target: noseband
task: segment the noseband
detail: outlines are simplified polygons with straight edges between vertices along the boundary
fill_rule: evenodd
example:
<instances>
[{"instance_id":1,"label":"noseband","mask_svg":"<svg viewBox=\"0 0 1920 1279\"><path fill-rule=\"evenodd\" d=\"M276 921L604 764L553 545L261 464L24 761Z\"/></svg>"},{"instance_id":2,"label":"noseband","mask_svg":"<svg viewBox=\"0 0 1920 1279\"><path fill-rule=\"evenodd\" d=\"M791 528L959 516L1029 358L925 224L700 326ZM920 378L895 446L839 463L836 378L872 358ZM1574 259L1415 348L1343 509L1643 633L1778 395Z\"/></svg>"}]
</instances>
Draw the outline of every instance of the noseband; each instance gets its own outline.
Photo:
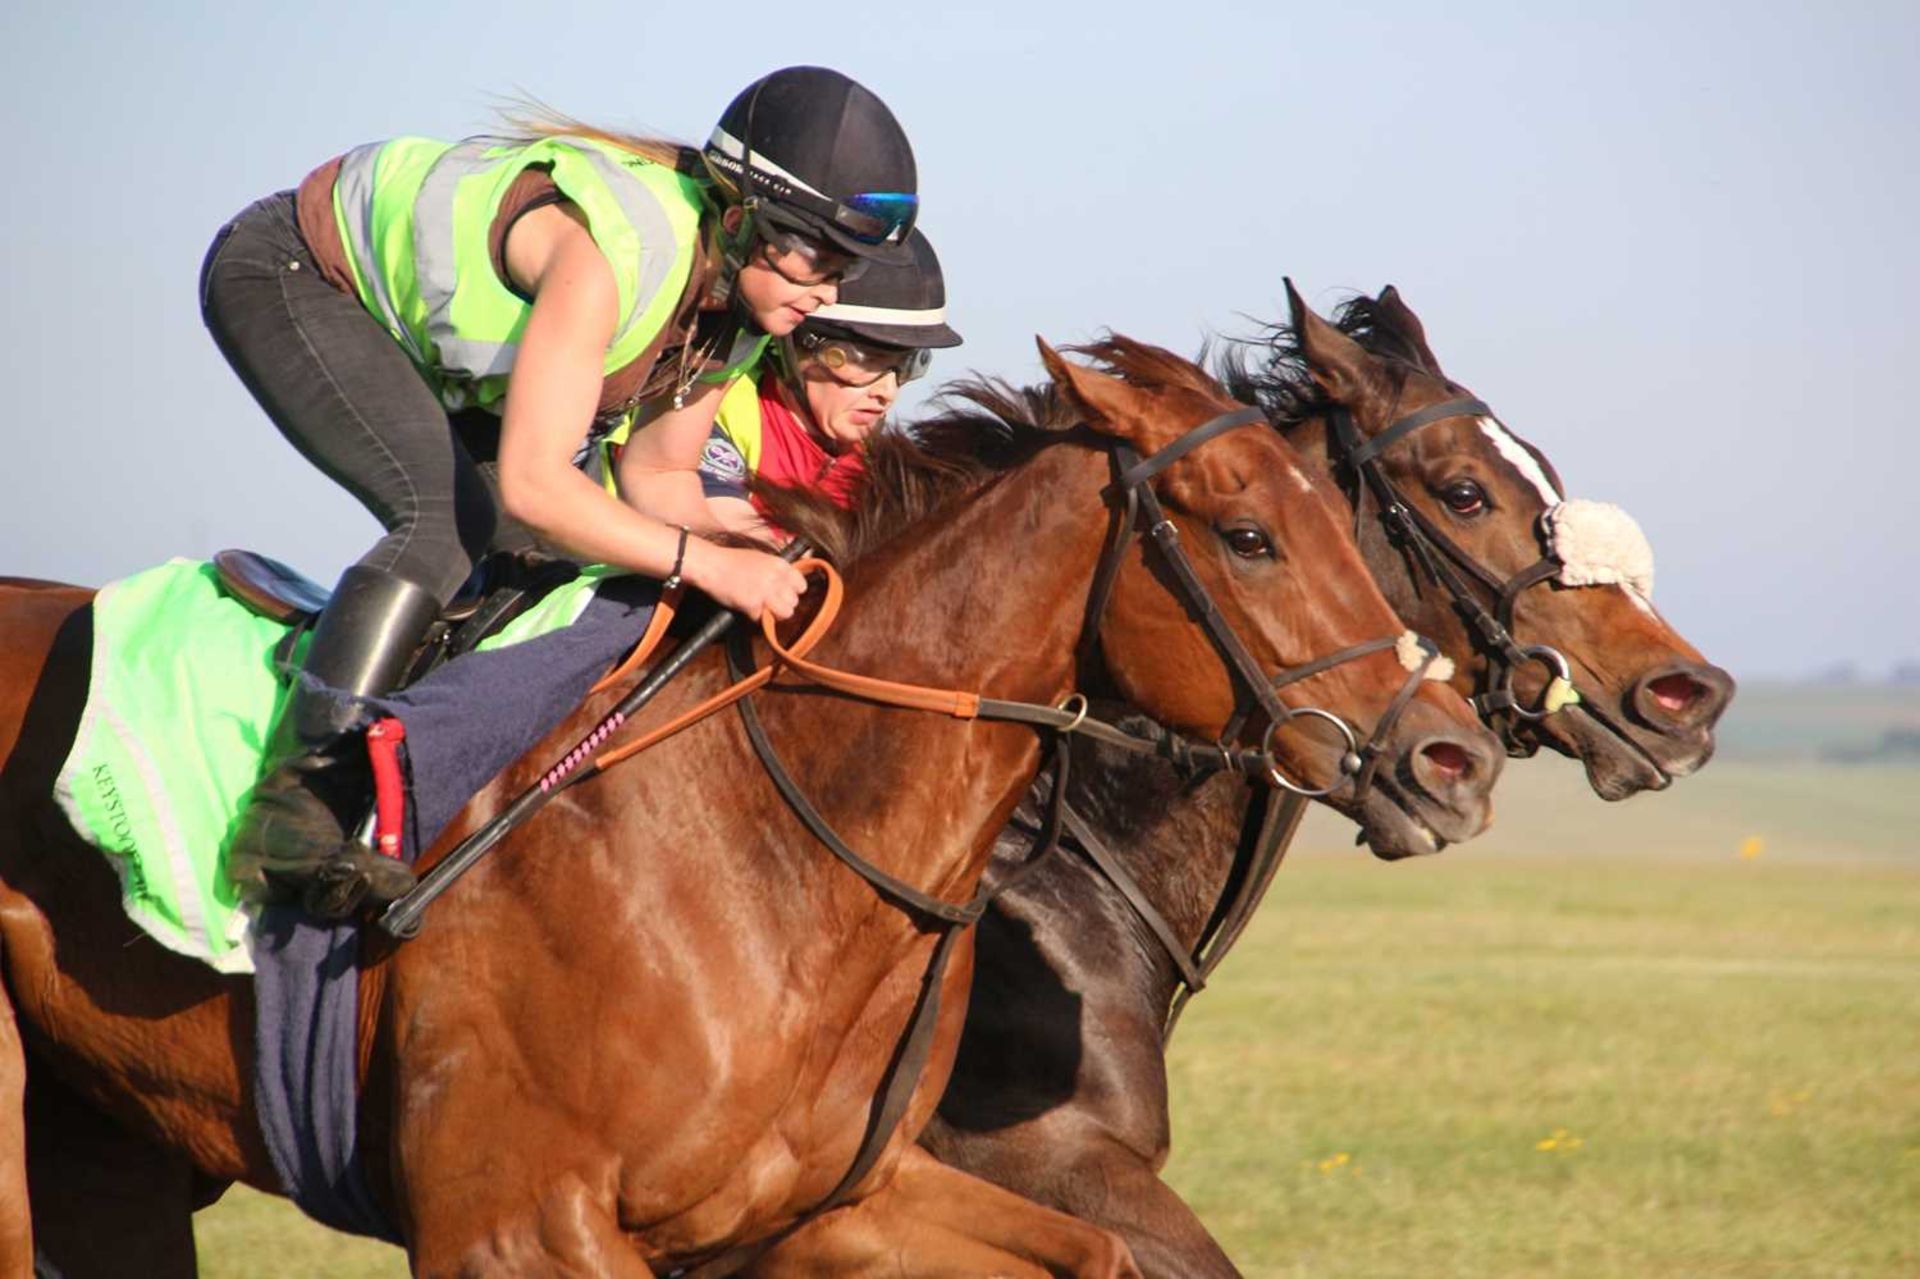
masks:
<instances>
[{"instance_id":1,"label":"noseband","mask_svg":"<svg viewBox=\"0 0 1920 1279\"><path fill-rule=\"evenodd\" d=\"M1382 452L1422 427L1453 417L1495 417L1482 400L1462 396L1402 416L1370 440L1361 435L1348 410L1337 406L1328 415L1335 460L1349 471L1356 537L1365 518L1365 498L1371 493L1390 541L1447 592L1470 627L1476 644L1488 659L1480 690L1471 701L1484 721L1497 732L1510 756L1533 755L1538 744L1518 737L1522 724L1541 720L1578 700L1567 658L1557 649L1545 644L1522 645L1512 635L1512 615L1517 598L1529 588L1554 578L1564 565L1549 543L1539 560L1503 581L1455 543L1441 529L1405 499L1378 463ZM1533 661L1546 667L1550 678L1540 706L1530 708L1519 701L1512 688L1515 671ZM1490 609L1480 596L1482 589L1494 600Z\"/></svg>"},{"instance_id":2,"label":"noseband","mask_svg":"<svg viewBox=\"0 0 1920 1279\"><path fill-rule=\"evenodd\" d=\"M1134 533L1140 531L1159 554L1236 684L1236 710L1221 735L1221 756L1230 763L1241 758L1227 746L1256 708L1265 714L1267 724L1257 752L1264 779L1283 789L1311 799L1329 795L1351 780L1355 786L1354 803L1362 801L1375 777L1384 742L1438 654L1438 648L1423 640L1424 661L1409 675L1363 746L1352 724L1320 707L1288 707L1276 691L1344 663L1395 647L1397 636L1362 642L1268 676L1213 600L1149 482L1176 461L1213 438L1247 425L1271 426L1263 410L1247 407L1224 412L1192 429L1151 456L1144 459L1125 441L1110 445L1114 479L1105 493L1112 512L1108 540L1094 578L1082 640L1082 660L1096 652L1101 627L1127 547ZM1273 753L1274 737L1289 720L1315 718L1333 726L1346 742L1334 781L1316 789L1286 777Z\"/></svg>"}]
</instances>

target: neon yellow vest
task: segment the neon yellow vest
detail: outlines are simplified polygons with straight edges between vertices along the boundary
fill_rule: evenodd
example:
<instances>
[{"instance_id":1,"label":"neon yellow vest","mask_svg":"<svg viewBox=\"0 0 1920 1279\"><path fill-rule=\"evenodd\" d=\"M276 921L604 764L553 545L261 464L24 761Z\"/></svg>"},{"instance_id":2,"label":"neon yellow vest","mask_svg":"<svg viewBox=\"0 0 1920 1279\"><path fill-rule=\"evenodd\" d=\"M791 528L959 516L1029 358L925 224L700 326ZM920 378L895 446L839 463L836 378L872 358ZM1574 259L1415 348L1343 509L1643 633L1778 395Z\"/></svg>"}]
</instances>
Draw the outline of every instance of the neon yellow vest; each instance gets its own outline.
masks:
<instances>
[{"instance_id":1,"label":"neon yellow vest","mask_svg":"<svg viewBox=\"0 0 1920 1279\"><path fill-rule=\"evenodd\" d=\"M733 443L746 464L749 477L758 474L761 453L762 423L758 377L751 372L768 340L762 337L751 357L718 373L709 375L707 380L718 380L722 377L733 377L716 413L715 427ZM602 440L597 468L602 485L611 494L619 496L615 473L616 451L627 442L633 429L634 416L630 414Z\"/></svg>"},{"instance_id":2,"label":"neon yellow vest","mask_svg":"<svg viewBox=\"0 0 1920 1279\"><path fill-rule=\"evenodd\" d=\"M638 358L672 320L691 277L703 200L698 184L671 168L589 138L555 137L524 145L477 138L456 144L405 137L359 147L344 157L334 189L334 213L361 301L406 349L450 410L476 405L498 410L532 304L502 282L490 256L490 230L513 180L531 165L547 165L556 186L585 216L592 236L612 267L618 291L620 321L602 364L607 375Z\"/></svg>"}]
</instances>

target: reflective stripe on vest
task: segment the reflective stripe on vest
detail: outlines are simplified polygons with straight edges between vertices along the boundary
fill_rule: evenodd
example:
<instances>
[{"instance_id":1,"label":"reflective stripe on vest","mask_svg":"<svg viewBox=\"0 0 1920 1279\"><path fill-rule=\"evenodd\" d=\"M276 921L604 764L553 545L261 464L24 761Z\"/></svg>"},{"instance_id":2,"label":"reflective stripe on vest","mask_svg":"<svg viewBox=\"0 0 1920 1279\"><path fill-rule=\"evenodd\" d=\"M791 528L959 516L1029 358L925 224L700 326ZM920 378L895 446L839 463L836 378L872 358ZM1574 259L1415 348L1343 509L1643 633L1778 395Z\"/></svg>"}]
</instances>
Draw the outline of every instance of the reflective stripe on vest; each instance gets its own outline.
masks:
<instances>
[{"instance_id":1,"label":"reflective stripe on vest","mask_svg":"<svg viewBox=\"0 0 1920 1279\"><path fill-rule=\"evenodd\" d=\"M671 321L690 277L702 205L697 186L671 169L591 139L552 138L522 146L481 139L452 145L404 138L357 149L344 158L335 190L336 212L363 301L434 378L447 406L494 405L502 397L531 305L500 281L491 253L491 229L512 182L533 165L547 165L556 187L583 215L615 278L621 320L603 361L603 372L609 374L640 357Z\"/></svg>"}]
</instances>

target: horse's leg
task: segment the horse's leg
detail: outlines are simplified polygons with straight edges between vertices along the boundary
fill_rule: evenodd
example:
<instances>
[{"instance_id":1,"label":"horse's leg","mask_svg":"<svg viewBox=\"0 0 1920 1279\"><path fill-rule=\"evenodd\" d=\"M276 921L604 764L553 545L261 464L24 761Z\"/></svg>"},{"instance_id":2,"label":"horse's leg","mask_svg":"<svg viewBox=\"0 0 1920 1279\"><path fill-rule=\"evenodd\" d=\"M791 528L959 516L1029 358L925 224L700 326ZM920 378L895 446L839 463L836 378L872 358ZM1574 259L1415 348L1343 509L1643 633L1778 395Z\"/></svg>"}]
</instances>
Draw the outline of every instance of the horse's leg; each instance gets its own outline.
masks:
<instances>
[{"instance_id":1,"label":"horse's leg","mask_svg":"<svg viewBox=\"0 0 1920 1279\"><path fill-rule=\"evenodd\" d=\"M26 1096L28 1170L33 1191L33 1225L40 1258L62 1279L110 1279L135 1274L157 1279L194 1279L197 1265L191 1215L199 1195L191 1166L183 1157L166 1152L130 1133L36 1066L28 1084Z\"/></svg>"},{"instance_id":2,"label":"horse's leg","mask_svg":"<svg viewBox=\"0 0 1920 1279\"><path fill-rule=\"evenodd\" d=\"M26 1068L24 1050L10 995L0 987L0 1275L29 1279L34 1273L34 1249L27 1175L27 1129L25 1111Z\"/></svg>"},{"instance_id":3,"label":"horse's leg","mask_svg":"<svg viewBox=\"0 0 1920 1279\"><path fill-rule=\"evenodd\" d=\"M1024 1279L1063 1275L1075 1279L1138 1279L1139 1272L1119 1237L940 1163L918 1146L905 1153L892 1180L869 1197L808 1224L762 1259L750 1272L757 1279L799 1279L803 1276L913 1276L917 1279L988 1275Z\"/></svg>"},{"instance_id":4,"label":"horse's leg","mask_svg":"<svg viewBox=\"0 0 1920 1279\"><path fill-rule=\"evenodd\" d=\"M1086 1143L1062 1173L1055 1204L1075 1216L1123 1234L1132 1248L1137 1262L1147 1279L1239 1279L1240 1273L1189 1206L1160 1177L1149 1161L1116 1142Z\"/></svg>"},{"instance_id":5,"label":"horse's leg","mask_svg":"<svg viewBox=\"0 0 1920 1279\"><path fill-rule=\"evenodd\" d=\"M430 1162L429 1188L414 1187L409 1206L413 1223L411 1257L414 1274L423 1279L652 1279L654 1272L604 1204L576 1174L561 1174L549 1184L535 1184L481 1169L473 1175L447 1179L441 1166Z\"/></svg>"},{"instance_id":6,"label":"horse's leg","mask_svg":"<svg viewBox=\"0 0 1920 1279\"><path fill-rule=\"evenodd\" d=\"M969 1134L942 1128L934 1147L937 1156L995 1183L1009 1187L1082 1220L1115 1231L1125 1239L1146 1279L1239 1279L1239 1272L1193 1211L1159 1176L1152 1160L1106 1131L1095 1131L1074 1108L1063 1108L1021 1125L987 1134Z\"/></svg>"}]
</instances>

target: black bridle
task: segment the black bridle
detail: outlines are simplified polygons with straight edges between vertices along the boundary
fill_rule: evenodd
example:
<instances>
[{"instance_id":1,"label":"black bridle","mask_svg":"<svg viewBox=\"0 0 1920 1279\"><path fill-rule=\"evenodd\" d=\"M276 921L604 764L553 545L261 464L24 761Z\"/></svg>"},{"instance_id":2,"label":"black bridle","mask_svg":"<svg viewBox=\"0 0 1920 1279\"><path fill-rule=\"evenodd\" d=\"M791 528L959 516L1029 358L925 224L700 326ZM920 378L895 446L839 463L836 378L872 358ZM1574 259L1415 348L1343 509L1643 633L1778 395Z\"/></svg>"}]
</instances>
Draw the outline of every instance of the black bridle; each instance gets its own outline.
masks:
<instances>
[{"instance_id":1,"label":"black bridle","mask_svg":"<svg viewBox=\"0 0 1920 1279\"><path fill-rule=\"evenodd\" d=\"M1399 636L1366 641L1268 677L1215 603L1148 481L1207 441L1245 425L1269 426L1261 410L1241 407L1210 418L1145 460L1124 442L1109 442L1115 476L1105 495L1115 514L1090 593L1082 656L1092 652L1127 549L1136 533L1158 550L1179 587L1182 602L1199 620L1240 690L1268 719L1258 748L1250 751L1230 744L1250 716L1243 701L1217 743L1193 743L1161 725L1144 734L1092 718L1084 694L1075 694L1058 706L980 698L978 719L1021 722L1055 730L1050 797L1029 853L1012 872L990 883L985 878L971 899L959 904L933 897L891 875L850 847L806 796L768 737L750 697L736 703L752 746L774 784L811 834L885 899L940 935L923 978L919 997L875 1102L861 1146L843 1178L819 1205L770 1238L736 1248L682 1272L686 1279L708 1279L742 1270L806 1221L845 1202L879 1159L911 1100L931 1051L946 970L958 939L983 915L996 897L1026 880L1060 842L1063 826L1091 835L1065 802L1068 780L1067 735L1081 733L1138 752L1160 754L1189 767L1225 769L1289 792L1276 808L1269 788L1257 788L1256 813L1292 815L1284 821L1263 818L1261 840L1276 867L1305 798L1325 795L1352 780L1358 801L1373 778L1380 747L1439 652L1427 644L1426 659L1408 677L1364 746L1347 721L1318 707L1289 708L1274 691L1347 661L1394 648ZM1318 790L1295 784L1282 773L1272 751L1276 728L1301 715L1334 723L1347 742L1334 782ZM752 653L743 633L735 632L727 648L729 666L737 680L752 666ZM1229 929L1235 938L1244 916ZM1191 980L1205 984L1197 968Z\"/></svg>"},{"instance_id":2,"label":"black bridle","mask_svg":"<svg viewBox=\"0 0 1920 1279\"><path fill-rule=\"evenodd\" d=\"M1356 805L1363 800L1376 775L1382 747L1439 650L1425 643L1426 660L1410 674L1363 746L1351 723L1317 706L1290 707L1279 699L1278 690L1339 665L1395 647L1399 636L1364 641L1268 676L1215 603L1182 544L1178 530L1148 482L1193 449L1224 433L1247 425L1270 425L1262 409L1248 407L1221 413L1144 460L1127 442L1110 446L1114 477L1106 492L1112 514L1106 548L1096 573L1081 643L1083 660L1097 651L1100 631L1127 544L1137 532L1158 552L1236 685L1237 709L1222 734L1222 742L1238 734L1255 709L1265 714L1266 726L1258 751L1268 780L1284 790L1310 798L1325 797L1352 780ZM1332 725L1347 742L1334 781L1316 789L1293 781L1281 771L1272 749L1278 729L1297 718L1315 718Z\"/></svg>"},{"instance_id":3,"label":"black bridle","mask_svg":"<svg viewBox=\"0 0 1920 1279\"><path fill-rule=\"evenodd\" d=\"M1572 690L1571 667L1562 652L1546 644L1521 645L1513 635L1513 611L1518 597L1532 587L1555 578L1564 564L1543 537L1542 557L1503 580L1488 569L1404 498L1378 461L1385 450L1421 428L1454 417L1494 417L1491 408L1478 399L1461 396L1402 416L1371 439L1362 436L1345 406L1337 406L1328 413L1330 453L1347 482L1358 537L1369 496L1391 543L1415 565L1411 577L1417 592L1421 573L1446 592L1467 624L1473 642L1488 660L1472 704L1512 756L1530 756L1538 744L1518 734L1523 724L1539 721L1559 708L1549 700L1534 708L1521 703L1512 690L1517 669L1535 661L1546 667L1550 677Z\"/></svg>"}]
</instances>

